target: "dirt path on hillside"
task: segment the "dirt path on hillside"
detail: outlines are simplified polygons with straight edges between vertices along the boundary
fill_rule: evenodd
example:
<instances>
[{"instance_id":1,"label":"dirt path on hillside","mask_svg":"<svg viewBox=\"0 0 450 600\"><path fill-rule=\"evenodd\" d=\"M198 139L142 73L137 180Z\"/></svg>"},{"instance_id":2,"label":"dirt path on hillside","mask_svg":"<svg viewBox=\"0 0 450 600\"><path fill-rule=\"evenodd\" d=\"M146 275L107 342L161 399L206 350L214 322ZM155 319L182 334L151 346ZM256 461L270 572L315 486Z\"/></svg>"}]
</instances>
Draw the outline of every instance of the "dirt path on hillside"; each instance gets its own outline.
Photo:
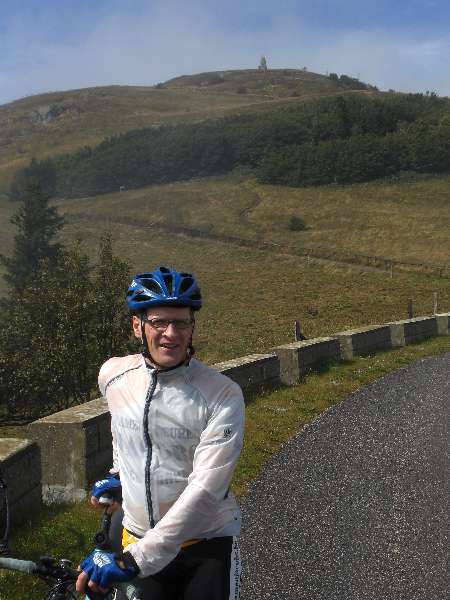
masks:
<instances>
[{"instance_id":1,"label":"dirt path on hillside","mask_svg":"<svg viewBox=\"0 0 450 600\"><path fill-rule=\"evenodd\" d=\"M335 260L319 256L308 251L303 254L290 252L281 245L267 240L259 239L244 238L211 232L196 228L154 222L144 223L140 220L127 217L106 218L100 215L92 215L82 212L65 215L66 222L75 222L79 220L90 221L98 221L105 224L110 223L122 225L128 225L139 229L153 231L159 233L168 233L184 237L207 240L244 247L252 248L263 251L267 251L275 255L310 261L319 264L336 266L354 269L360 272L377 272L390 273L390 269L356 263L349 260ZM241 217L245 218L249 211L258 204L259 200L255 198L254 204L243 209Z\"/></svg>"}]
</instances>

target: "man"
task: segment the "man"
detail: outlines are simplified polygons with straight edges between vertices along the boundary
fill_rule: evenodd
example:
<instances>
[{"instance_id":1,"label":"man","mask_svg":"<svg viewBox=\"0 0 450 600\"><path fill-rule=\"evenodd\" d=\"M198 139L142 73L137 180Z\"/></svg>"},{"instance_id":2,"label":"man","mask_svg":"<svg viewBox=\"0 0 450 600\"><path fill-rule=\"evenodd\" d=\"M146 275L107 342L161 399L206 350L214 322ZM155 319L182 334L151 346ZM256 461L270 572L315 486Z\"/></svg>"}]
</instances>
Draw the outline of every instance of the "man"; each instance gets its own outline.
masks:
<instances>
[{"instance_id":1,"label":"man","mask_svg":"<svg viewBox=\"0 0 450 600\"><path fill-rule=\"evenodd\" d=\"M195 313L202 305L201 293L194 276L161 267L153 272L136 275L127 291L127 302L131 311L134 335L142 341L143 354L110 359L102 366L99 377L99 386L108 403L111 415L114 461L110 476L94 486L93 504L104 492L121 486L123 499L123 551L120 555L96 550L80 564L82 571L77 582L77 591L106 592L114 582L131 580L135 576L146 600L222 600L239 598L240 564L237 536L240 529L240 512L229 487L242 445L244 422L244 404L241 390L233 381L195 359L192 343Z\"/></svg>"}]
</instances>

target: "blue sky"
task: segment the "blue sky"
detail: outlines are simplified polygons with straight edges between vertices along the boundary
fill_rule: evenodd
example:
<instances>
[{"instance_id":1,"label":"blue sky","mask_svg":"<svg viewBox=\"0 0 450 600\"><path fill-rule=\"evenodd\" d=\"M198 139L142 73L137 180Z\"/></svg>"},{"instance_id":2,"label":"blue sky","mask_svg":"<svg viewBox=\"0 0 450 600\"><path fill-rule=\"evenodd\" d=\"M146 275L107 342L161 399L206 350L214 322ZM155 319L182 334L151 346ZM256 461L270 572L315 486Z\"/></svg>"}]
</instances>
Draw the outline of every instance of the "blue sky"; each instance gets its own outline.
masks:
<instances>
[{"instance_id":1,"label":"blue sky","mask_svg":"<svg viewBox=\"0 0 450 600\"><path fill-rule=\"evenodd\" d=\"M378 1L358 0L247 0L67 0L0 0L0 103L39 92L111 84L151 85L179 75L204 71L256 67L264 53L271 68L307 68L312 71L345 73L386 89L392 88L403 91L435 91L442 95L450 95L450 3L440 0Z\"/></svg>"}]
</instances>

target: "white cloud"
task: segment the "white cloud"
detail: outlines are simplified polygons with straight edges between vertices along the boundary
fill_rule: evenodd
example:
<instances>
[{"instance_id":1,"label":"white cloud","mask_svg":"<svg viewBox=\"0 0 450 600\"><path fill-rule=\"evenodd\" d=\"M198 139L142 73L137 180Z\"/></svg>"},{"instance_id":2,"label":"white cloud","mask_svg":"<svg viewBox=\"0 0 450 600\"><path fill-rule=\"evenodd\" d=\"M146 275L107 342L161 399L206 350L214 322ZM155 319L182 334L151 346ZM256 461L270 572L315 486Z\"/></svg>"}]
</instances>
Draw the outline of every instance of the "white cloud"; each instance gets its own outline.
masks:
<instances>
[{"instance_id":1,"label":"white cloud","mask_svg":"<svg viewBox=\"0 0 450 600\"><path fill-rule=\"evenodd\" d=\"M358 31L336 31L313 29L299 18L293 20L289 15L279 16L264 27L234 31L223 27L202 10L200 3L194 3L189 10L174 12L174 4L169 4L137 17L121 12L112 13L77 39L64 40L55 35L56 22L48 24L45 29L32 28L30 23L16 21L8 32L0 35L0 102L42 91L118 83L127 84L150 85L178 75L213 70L256 67L262 54L267 55L271 67L307 67L312 71L346 73L385 89L392 88L405 91L437 90L441 95L450 94L450 85L447 81L450 39L414 39L412 34L374 30Z\"/></svg>"}]
</instances>

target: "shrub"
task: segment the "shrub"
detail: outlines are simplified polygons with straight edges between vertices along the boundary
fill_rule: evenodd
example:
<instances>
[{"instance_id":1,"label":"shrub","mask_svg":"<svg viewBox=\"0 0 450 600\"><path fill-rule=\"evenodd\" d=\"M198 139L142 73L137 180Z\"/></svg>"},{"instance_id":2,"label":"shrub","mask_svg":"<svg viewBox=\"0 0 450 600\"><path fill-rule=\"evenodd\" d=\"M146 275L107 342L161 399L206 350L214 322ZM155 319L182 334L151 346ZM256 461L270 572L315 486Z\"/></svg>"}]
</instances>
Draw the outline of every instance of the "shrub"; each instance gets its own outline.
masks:
<instances>
[{"instance_id":1,"label":"shrub","mask_svg":"<svg viewBox=\"0 0 450 600\"><path fill-rule=\"evenodd\" d=\"M289 222L288 227L291 231L304 231L307 229L307 225L303 219L296 215L292 215L290 218Z\"/></svg>"}]
</instances>

